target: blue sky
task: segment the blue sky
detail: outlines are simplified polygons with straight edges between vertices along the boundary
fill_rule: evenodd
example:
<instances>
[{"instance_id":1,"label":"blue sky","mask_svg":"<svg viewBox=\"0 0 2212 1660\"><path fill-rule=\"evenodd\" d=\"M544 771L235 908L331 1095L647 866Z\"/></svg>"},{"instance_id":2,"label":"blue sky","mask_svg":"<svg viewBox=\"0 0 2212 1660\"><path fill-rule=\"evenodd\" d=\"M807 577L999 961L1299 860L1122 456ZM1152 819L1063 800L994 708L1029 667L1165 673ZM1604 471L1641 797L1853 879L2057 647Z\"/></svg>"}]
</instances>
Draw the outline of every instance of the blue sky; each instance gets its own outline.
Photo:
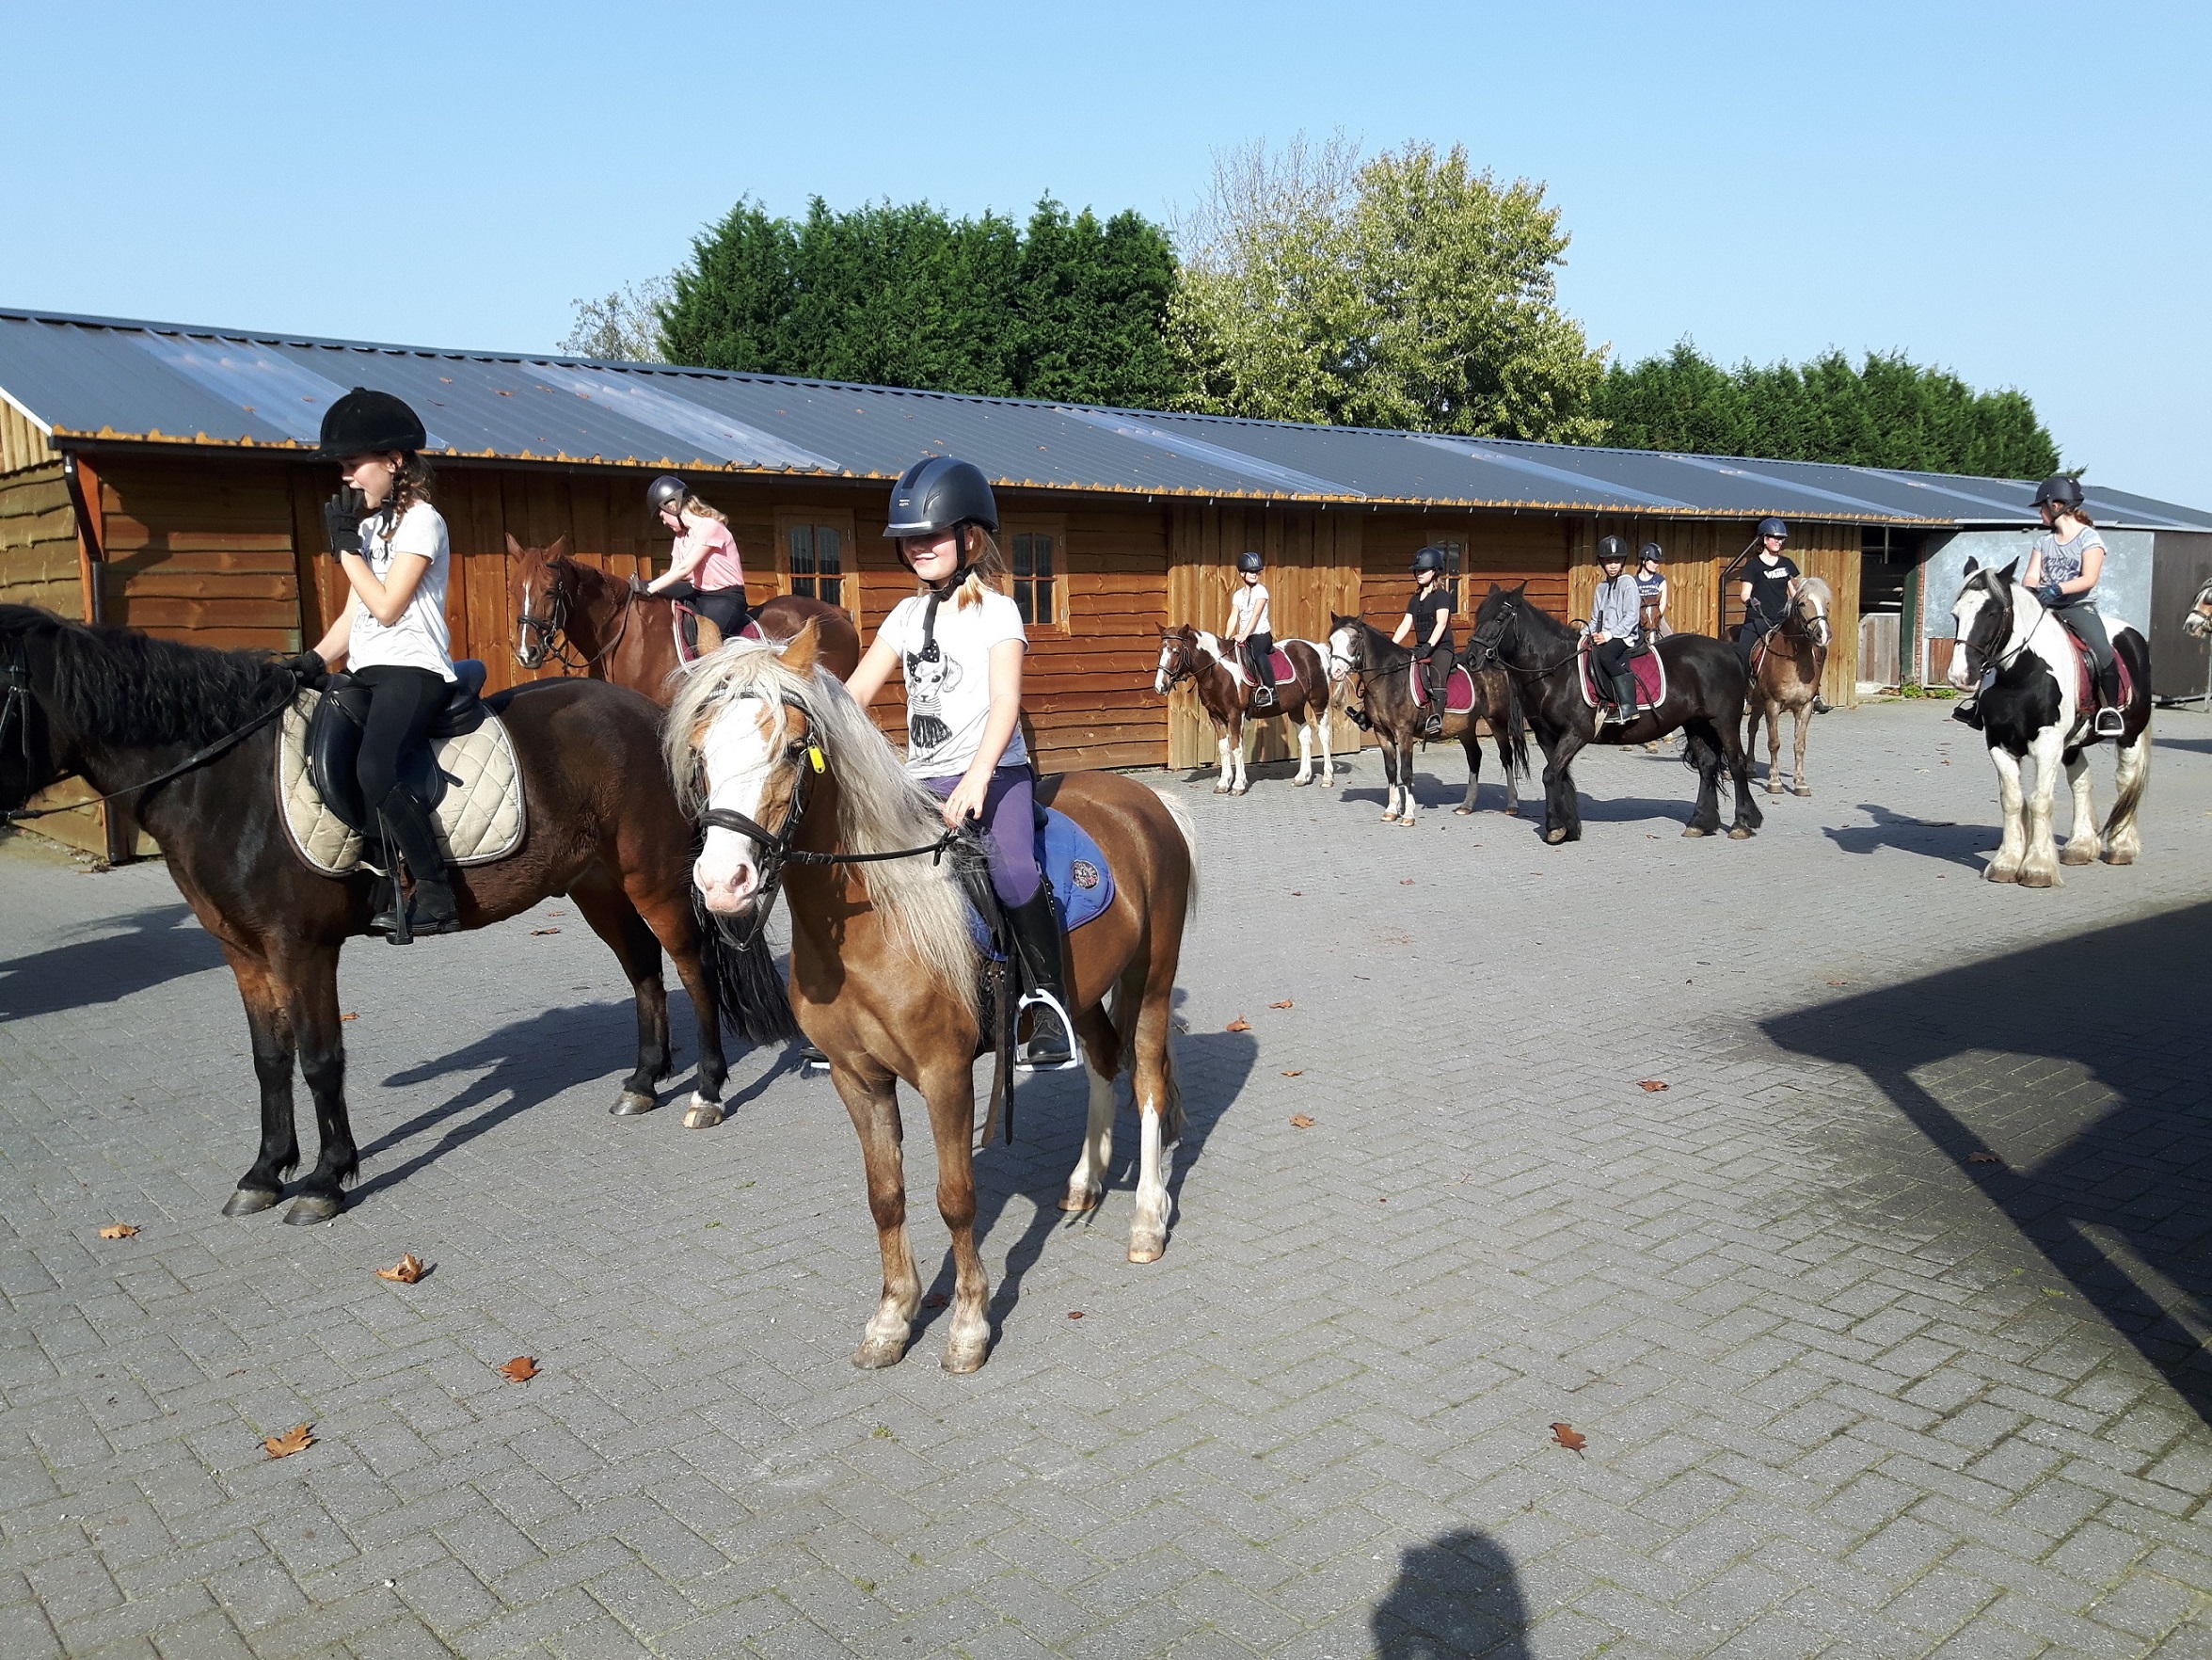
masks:
<instances>
[{"instance_id":1,"label":"blue sky","mask_svg":"<svg viewBox=\"0 0 2212 1660\"><path fill-rule=\"evenodd\" d=\"M2069 460L2108 483L2212 508L2212 7L1458 5L821 6L448 5L12 7L1 29L14 68L0 111L0 303L452 346L547 349L567 330L572 299L672 267L700 227L746 194L778 211L925 197L955 212L1023 210L1039 196L1161 215L1200 194L1215 147L1341 128L1376 150L1414 137L1460 144L1500 174L1546 181L1574 237L1560 294L1594 339L1635 359L1688 335L1724 361L1890 348L2032 396Z\"/></svg>"}]
</instances>

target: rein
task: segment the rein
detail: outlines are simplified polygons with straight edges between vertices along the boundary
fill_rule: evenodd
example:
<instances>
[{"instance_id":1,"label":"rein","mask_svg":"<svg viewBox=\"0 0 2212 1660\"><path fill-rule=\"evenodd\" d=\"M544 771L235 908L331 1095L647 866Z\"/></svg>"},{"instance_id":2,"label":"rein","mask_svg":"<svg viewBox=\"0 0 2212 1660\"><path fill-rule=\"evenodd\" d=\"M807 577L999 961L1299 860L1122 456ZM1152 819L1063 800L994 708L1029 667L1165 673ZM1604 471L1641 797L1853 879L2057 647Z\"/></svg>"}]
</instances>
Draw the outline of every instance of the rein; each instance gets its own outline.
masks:
<instances>
[{"instance_id":1,"label":"rein","mask_svg":"<svg viewBox=\"0 0 2212 1660\"><path fill-rule=\"evenodd\" d=\"M1496 631L1488 643L1481 638L1485 630L1479 628L1470 642L1471 648L1479 647L1485 661L1493 659L1509 671L1533 678L1541 679L1556 672L1575 657L1581 646L1580 638L1571 641L1563 654L1547 666L1536 667L1513 663L1504 654L1504 636L1519 609L1518 601L1507 601L1502 607L1496 621Z\"/></svg>"},{"instance_id":2,"label":"rein","mask_svg":"<svg viewBox=\"0 0 2212 1660\"><path fill-rule=\"evenodd\" d=\"M588 674L622 644L638 597L634 590L626 591L614 634L599 650L580 661L570 654L571 642L566 639L566 625L569 609L565 576L550 585L552 599L549 616L533 615L525 606L517 617L523 630L538 630L544 654L559 662L565 672Z\"/></svg>"}]
</instances>

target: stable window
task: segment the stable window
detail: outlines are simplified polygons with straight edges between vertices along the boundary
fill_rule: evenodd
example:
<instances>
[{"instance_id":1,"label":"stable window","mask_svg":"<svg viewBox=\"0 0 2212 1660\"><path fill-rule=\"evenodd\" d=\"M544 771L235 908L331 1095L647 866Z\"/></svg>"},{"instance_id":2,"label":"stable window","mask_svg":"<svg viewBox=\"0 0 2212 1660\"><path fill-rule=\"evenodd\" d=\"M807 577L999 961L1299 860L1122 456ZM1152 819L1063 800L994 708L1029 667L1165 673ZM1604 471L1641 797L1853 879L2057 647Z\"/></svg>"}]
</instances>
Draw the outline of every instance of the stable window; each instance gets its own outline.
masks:
<instances>
[{"instance_id":1,"label":"stable window","mask_svg":"<svg viewBox=\"0 0 2212 1660\"><path fill-rule=\"evenodd\" d=\"M1461 579L1463 570L1464 544L1458 541L1440 541L1427 544L1440 549L1444 554L1445 566L1442 575L1446 591L1455 615L1459 612L1461 605Z\"/></svg>"},{"instance_id":2,"label":"stable window","mask_svg":"<svg viewBox=\"0 0 2212 1660\"><path fill-rule=\"evenodd\" d=\"M837 605L844 605L845 533L836 526L795 522L786 528L790 593Z\"/></svg>"},{"instance_id":3,"label":"stable window","mask_svg":"<svg viewBox=\"0 0 2212 1660\"><path fill-rule=\"evenodd\" d=\"M1060 620L1057 607L1058 586L1057 537L1048 532L1027 532L1012 535L1012 594L1023 621L1028 627L1050 627Z\"/></svg>"}]
</instances>

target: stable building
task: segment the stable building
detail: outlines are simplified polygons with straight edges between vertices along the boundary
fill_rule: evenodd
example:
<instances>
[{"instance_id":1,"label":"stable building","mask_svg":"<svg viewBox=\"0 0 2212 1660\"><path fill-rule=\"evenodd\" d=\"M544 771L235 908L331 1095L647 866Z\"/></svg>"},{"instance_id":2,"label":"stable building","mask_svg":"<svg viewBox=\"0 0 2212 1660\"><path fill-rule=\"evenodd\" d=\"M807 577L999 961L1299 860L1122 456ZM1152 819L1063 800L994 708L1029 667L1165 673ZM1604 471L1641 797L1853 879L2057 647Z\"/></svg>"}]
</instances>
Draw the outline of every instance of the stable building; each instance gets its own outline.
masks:
<instances>
[{"instance_id":1,"label":"stable building","mask_svg":"<svg viewBox=\"0 0 2212 1660\"><path fill-rule=\"evenodd\" d=\"M516 665L506 540L568 550L619 576L664 567L668 538L644 509L646 481L674 471L730 518L756 603L772 593L804 593L846 605L867 635L913 584L880 533L890 483L920 455L951 453L978 463L996 485L1015 596L1031 626L1026 700L1032 749L1046 769L1204 765L1215 745L1192 699L1152 692L1162 625L1222 626L1241 551L1265 554L1278 637L1321 637L1333 612L1392 626L1408 593L1411 552L1440 543L1464 611L1496 583L1528 582L1531 599L1559 615L1587 609L1600 536L1664 545L1677 630L1719 633L1737 618L1723 578L1766 514L1790 520L1792 558L1836 591L1838 630L1824 691L1832 703L1855 702L1860 684L1929 675L1949 630L1947 550L2026 545L2033 482L1134 411L532 354L468 352L0 309L0 599L200 644L293 652L321 634L343 594L323 549L320 504L337 486L332 466L309 460L327 405L358 384L397 393L423 415L454 558L448 600L455 655L484 658L495 690L531 677ZM2151 574L2172 538L2176 560L2212 555L2212 516L2093 486L2089 503L2128 583L2114 610L2140 627L2149 620ZM47 822L119 853L120 831ZM1270 722L1255 753L1284 753Z\"/></svg>"}]
</instances>

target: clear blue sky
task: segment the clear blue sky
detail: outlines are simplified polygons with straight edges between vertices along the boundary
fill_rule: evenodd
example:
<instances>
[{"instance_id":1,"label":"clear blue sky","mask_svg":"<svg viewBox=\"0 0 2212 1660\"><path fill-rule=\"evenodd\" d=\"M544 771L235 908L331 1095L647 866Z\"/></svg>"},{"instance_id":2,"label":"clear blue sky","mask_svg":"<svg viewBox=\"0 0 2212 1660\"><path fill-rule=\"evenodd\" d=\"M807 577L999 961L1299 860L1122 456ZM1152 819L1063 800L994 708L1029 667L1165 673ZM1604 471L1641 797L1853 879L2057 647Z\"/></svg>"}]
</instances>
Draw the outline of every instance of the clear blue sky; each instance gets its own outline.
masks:
<instances>
[{"instance_id":1,"label":"clear blue sky","mask_svg":"<svg viewBox=\"0 0 2212 1660\"><path fill-rule=\"evenodd\" d=\"M1880 5L620 5L450 3L435 6L11 6L0 20L11 71L0 107L0 303L448 346L547 349L567 330L572 299L674 266L699 228L747 193L779 213L879 198L1019 212L1048 189L1069 204L1164 214L1200 193L1216 146L1342 128L1375 150L1413 137L1461 144L1497 173L1546 181L1574 237L1561 295L1594 338L1634 359L1688 335L1724 361L1890 348L2032 396L2068 459L2105 482L2212 509L2212 325L2205 302L2212 241L2212 6Z\"/></svg>"}]
</instances>

